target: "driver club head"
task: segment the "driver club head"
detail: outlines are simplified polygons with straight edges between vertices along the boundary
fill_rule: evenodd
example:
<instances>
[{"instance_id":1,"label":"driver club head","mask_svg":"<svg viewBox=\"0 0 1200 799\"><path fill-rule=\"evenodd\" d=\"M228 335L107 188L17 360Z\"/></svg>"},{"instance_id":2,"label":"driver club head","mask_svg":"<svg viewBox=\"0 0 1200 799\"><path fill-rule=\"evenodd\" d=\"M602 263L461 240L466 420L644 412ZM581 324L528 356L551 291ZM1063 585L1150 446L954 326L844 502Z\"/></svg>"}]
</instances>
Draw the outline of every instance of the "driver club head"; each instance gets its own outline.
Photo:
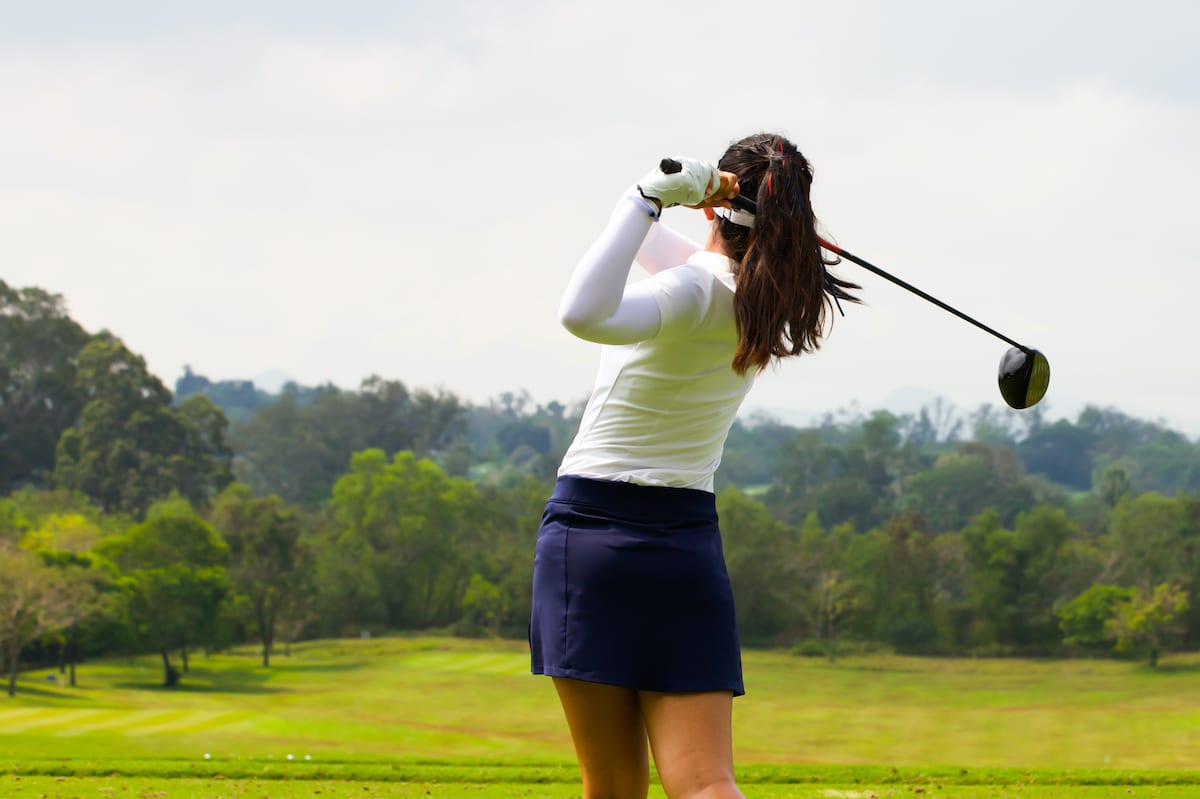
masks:
<instances>
[{"instance_id":1,"label":"driver club head","mask_svg":"<svg viewBox=\"0 0 1200 799\"><path fill-rule=\"evenodd\" d=\"M1025 409L1038 403L1044 396L1048 387L1050 376L1050 369L1047 358L1038 350L1012 347L1004 355L1000 363L998 380L1000 391L1007 404L1014 409Z\"/></svg>"}]
</instances>

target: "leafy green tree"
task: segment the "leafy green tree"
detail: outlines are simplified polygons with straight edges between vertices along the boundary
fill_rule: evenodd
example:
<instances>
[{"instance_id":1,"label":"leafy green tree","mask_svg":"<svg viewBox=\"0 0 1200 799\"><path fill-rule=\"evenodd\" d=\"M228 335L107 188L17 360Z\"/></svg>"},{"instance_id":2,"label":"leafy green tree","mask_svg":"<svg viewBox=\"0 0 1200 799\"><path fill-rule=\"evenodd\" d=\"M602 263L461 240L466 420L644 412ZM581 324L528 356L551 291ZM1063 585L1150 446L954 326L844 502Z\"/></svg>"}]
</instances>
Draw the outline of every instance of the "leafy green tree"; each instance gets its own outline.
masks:
<instances>
[{"instance_id":1,"label":"leafy green tree","mask_svg":"<svg viewBox=\"0 0 1200 799\"><path fill-rule=\"evenodd\" d=\"M970 594L971 567L965 540L960 532L939 534L932 541L933 556L936 560L936 577L934 589L934 613L938 643L952 651L960 651L971 643L972 627L975 619Z\"/></svg>"},{"instance_id":2,"label":"leafy green tree","mask_svg":"<svg viewBox=\"0 0 1200 799\"><path fill-rule=\"evenodd\" d=\"M827 657L832 661L836 658L837 643L842 626L858 607L860 586L844 569L845 552L854 535L853 528L846 523L829 530L823 528L816 513L811 513L800 530L796 547L796 577L799 590L797 605L807 617L810 629L823 641Z\"/></svg>"},{"instance_id":3,"label":"leafy green tree","mask_svg":"<svg viewBox=\"0 0 1200 799\"><path fill-rule=\"evenodd\" d=\"M230 478L231 453L224 443L224 417L203 397L192 397L178 409L171 407L171 396L161 382L147 371L144 361L112 337L102 333L81 351L76 375L77 389L87 400L78 424L64 431L58 443L54 480L58 486L84 493L105 510L141 515L151 503L176 492L203 506Z\"/></svg>"},{"instance_id":4,"label":"leafy green tree","mask_svg":"<svg viewBox=\"0 0 1200 799\"><path fill-rule=\"evenodd\" d=\"M1200 443L1193 442L1178 432L1169 430L1158 423L1135 419L1116 410L1088 407L1080 414L1077 425L1093 434L1097 443L1093 446L1095 471L1101 474L1111 466L1117 466L1124 471L1135 492L1156 491L1165 494L1200 493Z\"/></svg>"},{"instance_id":5,"label":"leafy green tree","mask_svg":"<svg viewBox=\"0 0 1200 799\"><path fill-rule=\"evenodd\" d=\"M785 424L763 413L757 413L746 420L736 419L728 434L721 463L716 474L716 484L721 488L731 485L745 489L751 487L767 485L774 481L777 473L777 457L781 444L796 434L796 428Z\"/></svg>"},{"instance_id":6,"label":"leafy green tree","mask_svg":"<svg viewBox=\"0 0 1200 799\"><path fill-rule=\"evenodd\" d=\"M471 576L462 601L466 621L475 629L485 630L492 636L497 636L504 609L504 598L499 587L477 573Z\"/></svg>"},{"instance_id":7,"label":"leafy green tree","mask_svg":"<svg viewBox=\"0 0 1200 799\"><path fill-rule=\"evenodd\" d=\"M780 466L779 483L772 488L767 499L774 512L789 524L800 525L810 512L816 512L825 523L835 524L850 521L860 528L869 527L879 518L889 499L886 495L873 490L868 477L870 465L862 447L829 442L826 431L811 429L801 431L781 446L778 456Z\"/></svg>"},{"instance_id":8,"label":"leafy green tree","mask_svg":"<svg viewBox=\"0 0 1200 799\"><path fill-rule=\"evenodd\" d=\"M212 524L221 535L229 548L228 576L233 590L246 598L253 626L262 647L262 666L269 667L280 616L294 604L292 596L306 589L306 564L300 542L302 530L299 516L277 497L254 498L246 485L236 483L227 487L217 499L211 517Z\"/></svg>"},{"instance_id":9,"label":"leafy green tree","mask_svg":"<svg viewBox=\"0 0 1200 799\"><path fill-rule=\"evenodd\" d=\"M963 445L957 453L941 457L931 469L915 475L906 482L900 504L902 508L920 513L933 533L962 529L970 520L986 509L995 509L1002 523L1011 523L1018 513L1033 506L1038 498L1038 488L1026 478L1020 463L1009 450L994 449L972 442Z\"/></svg>"},{"instance_id":10,"label":"leafy green tree","mask_svg":"<svg viewBox=\"0 0 1200 799\"><path fill-rule=\"evenodd\" d=\"M1007 408L999 409L989 404L983 404L970 414L971 439L992 448L1003 448L1015 451L1018 437L1015 421L1015 413Z\"/></svg>"},{"instance_id":11,"label":"leafy green tree","mask_svg":"<svg viewBox=\"0 0 1200 799\"><path fill-rule=\"evenodd\" d=\"M1078 427L1064 419L1042 428L1022 441L1016 451L1030 474L1040 474L1057 483L1081 491L1090 489L1092 480L1092 449L1097 442L1098 434L1085 428Z\"/></svg>"},{"instance_id":12,"label":"leafy green tree","mask_svg":"<svg viewBox=\"0 0 1200 799\"><path fill-rule=\"evenodd\" d=\"M7 692L10 697L15 695L20 654L27 645L43 636L63 630L73 624L90 601L89 586L81 582L70 580L65 572L45 565L35 554L7 543L0 542L0 650L8 678Z\"/></svg>"},{"instance_id":13,"label":"leafy green tree","mask_svg":"<svg viewBox=\"0 0 1200 799\"><path fill-rule=\"evenodd\" d=\"M794 626L799 620L796 601L801 588L798 582L793 547L794 534L787 526L773 519L764 506L734 487L727 487L717 495L717 508L721 525L725 558L734 594L739 632L746 641L765 642Z\"/></svg>"},{"instance_id":14,"label":"leafy green tree","mask_svg":"<svg viewBox=\"0 0 1200 799\"><path fill-rule=\"evenodd\" d=\"M0 496L22 484L43 486L54 467L54 451L62 431L73 424L84 402L76 387L76 361L90 336L68 315L62 297L37 288L17 289L0 280Z\"/></svg>"},{"instance_id":15,"label":"leafy green tree","mask_svg":"<svg viewBox=\"0 0 1200 799\"><path fill-rule=\"evenodd\" d=\"M359 392L346 392L328 384L304 398L294 387L234 430L233 438L238 457L235 469L238 479L250 486L256 495L277 495L287 502L314 509L329 499L332 487L344 471L353 454L368 449L380 449L390 456L401 451L412 451L421 456L430 456L451 447L463 431L463 406L453 394L420 390L412 393L401 383L372 377L364 381Z\"/></svg>"},{"instance_id":16,"label":"leafy green tree","mask_svg":"<svg viewBox=\"0 0 1200 799\"><path fill-rule=\"evenodd\" d=\"M853 539L846 553L847 572L862 584L862 605L860 634L873 639L887 642L901 649L916 651L928 649L936 641L935 603L938 563L933 550L933 538L924 530L921 516L914 514L901 514L891 519L885 528L872 530Z\"/></svg>"},{"instance_id":17,"label":"leafy green tree","mask_svg":"<svg viewBox=\"0 0 1200 799\"><path fill-rule=\"evenodd\" d=\"M45 519L40 526L27 532L22 541L22 548L38 555L44 564L62 571L62 578L76 589L70 594L72 623L53 634L54 643L59 647L59 671L68 674L68 685L76 686L76 666L86 651L111 652L126 640L123 619L126 597L126 586L114 564L94 551L106 534L102 526L80 513L54 514Z\"/></svg>"},{"instance_id":18,"label":"leafy green tree","mask_svg":"<svg viewBox=\"0 0 1200 799\"><path fill-rule=\"evenodd\" d=\"M1176 581L1191 581L1200 568L1200 530L1187 527L1186 505L1183 500L1153 492L1148 492L1119 502L1112 516L1112 548L1116 558L1115 573L1122 584L1147 586Z\"/></svg>"},{"instance_id":19,"label":"leafy green tree","mask_svg":"<svg viewBox=\"0 0 1200 799\"><path fill-rule=\"evenodd\" d=\"M362 608L368 590L382 605L382 613L371 614L393 628L420 629L455 621L470 574L464 572L461 542L468 528L484 515L477 489L465 479L448 477L431 459L418 459L412 452L398 452L390 463L381 450L366 450L351 457L351 471L336 482L330 506L334 551L317 562L318 579L343 607ZM362 571L346 569L343 551ZM350 617L347 621L366 622L362 618Z\"/></svg>"},{"instance_id":20,"label":"leafy green tree","mask_svg":"<svg viewBox=\"0 0 1200 799\"><path fill-rule=\"evenodd\" d=\"M144 521L131 527L125 534L101 542L101 553L111 558L133 584L129 610L138 643L161 653L165 686L178 684L180 674L171 663L169 651L179 649L186 674L189 647L208 643L215 634L223 605L230 593L226 569L230 550L215 529L199 516L184 499L175 498L151 505Z\"/></svg>"},{"instance_id":21,"label":"leafy green tree","mask_svg":"<svg viewBox=\"0 0 1200 799\"><path fill-rule=\"evenodd\" d=\"M1132 454L1140 465L1137 482L1143 488L1178 494L1200 494L1200 443L1193 443L1176 431L1164 431L1156 440L1135 450Z\"/></svg>"},{"instance_id":22,"label":"leafy green tree","mask_svg":"<svg viewBox=\"0 0 1200 799\"><path fill-rule=\"evenodd\" d=\"M998 513L990 510L984 512L963 530L963 536L972 570L970 580L971 600L979 616L989 624L997 642L1020 648L1045 647L1058 640L1058 627L1054 608L1062 599L1063 555L1065 544L1076 533L1062 510L1046 506L1039 506L1018 515L1014 530L1002 529Z\"/></svg>"},{"instance_id":23,"label":"leafy green tree","mask_svg":"<svg viewBox=\"0 0 1200 799\"><path fill-rule=\"evenodd\" d=\"M1152 594L1143 589L1137 589L1129 601L1118 604L1116 616L1106 624L1107 633L1116 640L1116 651L1121 652L1143 651L1147 654L1149 665L1153 668L1157 666L1161 651L1181 636L1183 629L1181 618L1190 605L1188 595L1180 586L1164 583L1155 587Z\"/></svg>"},{"instance_id":24,"label":"leafy green tree","mask_svg":"<svg viewBox=\"0 0 1200 799\"><path fill-rule=\"evenodd\" d=\"M77 359L90 336L68 316L62 297L36 288L14 289L0 279L0 496L23 484L44 485L53 469L56 445L63 431L74 423L85 400L77 390L75 378Z\"/></svg>"},{"instance_id":25,"label":"leafy green tree","mask_svg":"<svg viewBox=\"0 0 1200 799\"><path fill-rule=\"evenodd\" d=\"M944 444L951 444L958 441L964 422L958 415L954 406L939 396L935 401L922 407L912 421L909 436L910 443L920 450L929 450Z\"/></svg>"},{"instance_id":26,"label":"leafy green tree","mask_svg":"<svg viewBox=\"0 0 1200 799\"><path fill-rule=\"evenodd\" d=\"M554 486L548 482L527 473L506 484L479 486L480 506L484 511L469 524L462 541L462 549L466 568L463 572L478 573L500 591L499 614L495 629L499 634L514 637L527 636L531 607L531 591L534 549L545 503ZM467 624L472 625L471 613L464 607Z\"/></svg>"},{"instance_id":27,"label":"leafy green tree","mask_svg":"<svg viewBox=\"0 0 1200 799\"><path fill-rule=\"evenodd\" d=\"M1112 464L1105 468L1095 483L1095 490L1108 508L1112 509L1116 507L1121 499L1131 494L1132 487L1127 470L1118 464Z\"/></svg>"},{"instance_id":28,"label":"leafy green tree","mask_svg":"<svg viewBox=\"0 0 1200 799\"><path fill-rule=\"evenodd\" d=\"M1111 585L1095 584L1059 608L1058 613L1060 627L1064 635L1063 644L1090 650L1098 650L1112 646L1112 638L1109 627L1118 614L1121 606L1130 602L1135 595L1131 589Z\"/></svg>"}]
</instances>

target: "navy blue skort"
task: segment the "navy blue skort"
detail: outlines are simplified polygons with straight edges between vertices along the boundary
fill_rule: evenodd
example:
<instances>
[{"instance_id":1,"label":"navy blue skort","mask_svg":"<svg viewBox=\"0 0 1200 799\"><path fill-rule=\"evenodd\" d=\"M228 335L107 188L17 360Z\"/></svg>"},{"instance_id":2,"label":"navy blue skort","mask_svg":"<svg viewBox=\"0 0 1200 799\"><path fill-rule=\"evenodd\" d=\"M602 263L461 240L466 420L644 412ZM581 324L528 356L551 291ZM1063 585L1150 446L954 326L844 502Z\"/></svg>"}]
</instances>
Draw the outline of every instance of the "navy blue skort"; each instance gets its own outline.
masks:
<instances>
[{"instance_id":1,"label":"navy blue skort","mask_svg":"<svg viewBox=\"0 0 1200 799\"><path fill-rule=\"evenodd\" d=\"M724 560L713 493L699 490L641 485L576 477L560 477L545 509L535 551L530 642L533 672L643 690L667 692L730 691L736 696L744 693L733 597Z\"/></svg>"}]
</instances>

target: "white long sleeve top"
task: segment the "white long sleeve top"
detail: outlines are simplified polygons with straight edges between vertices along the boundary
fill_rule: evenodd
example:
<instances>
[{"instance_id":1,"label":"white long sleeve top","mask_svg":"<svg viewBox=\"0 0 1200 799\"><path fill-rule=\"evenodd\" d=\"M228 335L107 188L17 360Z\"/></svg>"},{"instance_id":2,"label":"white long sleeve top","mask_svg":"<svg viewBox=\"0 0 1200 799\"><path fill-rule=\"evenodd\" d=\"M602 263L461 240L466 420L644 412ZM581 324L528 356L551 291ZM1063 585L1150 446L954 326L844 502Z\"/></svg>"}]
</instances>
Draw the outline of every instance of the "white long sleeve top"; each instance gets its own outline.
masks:
<instances>
[{"instance_id":1,"label":"white long sleeve top","mask_svg":"<svg viewBox=\"0 0 1200 799\"><path fill-rule=\"evenodd\" d=\"M753 381L752 373L742 378L731 367L738 340L732 306L735 287L731 258L704 249L653 220L636 194L621 198L607 226L575 269L559 308L563 326L579 337L604 344L599 371L578 432L560 465L559 474L629 482L646 485L694 488L711 492L728 431ZM644 280L626 283L635 260L651 274Z\"/></svg>"}]
</instances>

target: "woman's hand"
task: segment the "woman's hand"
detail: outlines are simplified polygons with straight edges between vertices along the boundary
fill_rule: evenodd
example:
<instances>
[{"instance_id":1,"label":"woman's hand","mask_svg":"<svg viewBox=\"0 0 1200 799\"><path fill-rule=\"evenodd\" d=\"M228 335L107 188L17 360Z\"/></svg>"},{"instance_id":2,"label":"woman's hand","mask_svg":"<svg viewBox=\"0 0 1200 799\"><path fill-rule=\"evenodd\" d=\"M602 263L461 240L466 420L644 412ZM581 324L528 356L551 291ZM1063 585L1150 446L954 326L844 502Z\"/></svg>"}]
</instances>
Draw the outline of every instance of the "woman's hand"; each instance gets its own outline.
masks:
<instances>
[{"instance_id":1,"label":"woman's hand","mask_svg":"<svg viewBox=\"0 0 1200 799\"><path fill-rule=\"evenodd\" d=\"M719 178L719 184L714 190L710 179L708 194L704 201L698 204L685 206L692 208L700 209L716 207L731 207L730 200L741 192L737 175L731 172L720 171L716 173Z\"/></svg>"},{"instance_id":2,"label":"woman's hand","mask_svg":"<svg viewBox=\"0 0 1200 799\"><path fill-rule=\"evenodd\" d=\"M644 198L657 204L660 209L680 205L692 208L729 207L729 199L738 194L737 176L732 173L719 171L715 165L707 162L684 158L663 160L658 168L645 177L638 185L639 191Z\"/></svg>"}]
</instances>

